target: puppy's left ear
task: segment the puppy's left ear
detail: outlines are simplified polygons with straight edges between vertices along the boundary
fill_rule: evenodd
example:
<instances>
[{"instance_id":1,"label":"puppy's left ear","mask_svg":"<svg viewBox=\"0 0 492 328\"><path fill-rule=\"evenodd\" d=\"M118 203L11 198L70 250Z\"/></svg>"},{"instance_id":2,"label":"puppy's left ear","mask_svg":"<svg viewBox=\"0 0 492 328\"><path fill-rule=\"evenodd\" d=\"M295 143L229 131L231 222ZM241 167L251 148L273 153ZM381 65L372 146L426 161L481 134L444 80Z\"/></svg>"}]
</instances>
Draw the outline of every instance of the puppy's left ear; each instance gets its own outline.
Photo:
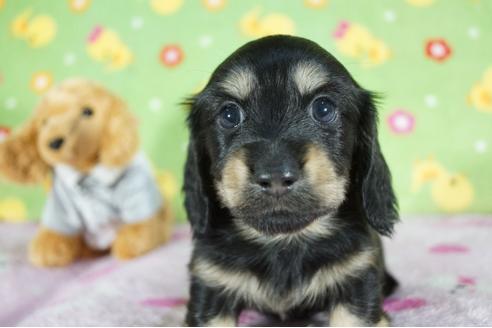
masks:
<instances>
[{"instance_id":1,"label":"puppy's left ear","mask_svg":"<svg viewBox=\"0 0 492 328\"><path fill-rule=\"evenodd\" d=\"M116 97L111 95L109 112L104 133L101 142L99 157L102 164L111 167L117 167L125 165L132 159L138 148L139 144L136 118L128 111L124 102Z\"/></svg>"},{"instance_id":2,"label":"puppy's left ear","mask_svg":"<svg viewBox=\"0 0 492 328\"><path fill-rule=\"evenodd\" d=\"M399 220L397 201L392 187L391 174L381 151L378 139L377 128L377 113L373 95L367 91L363 91L360 99L359 106L360 115L358 133L353 161L356 187L359 191L359 198L367 220L372 227L381 234L387 236L392 233L395 222Z\"/></svg>"}]
</instances>

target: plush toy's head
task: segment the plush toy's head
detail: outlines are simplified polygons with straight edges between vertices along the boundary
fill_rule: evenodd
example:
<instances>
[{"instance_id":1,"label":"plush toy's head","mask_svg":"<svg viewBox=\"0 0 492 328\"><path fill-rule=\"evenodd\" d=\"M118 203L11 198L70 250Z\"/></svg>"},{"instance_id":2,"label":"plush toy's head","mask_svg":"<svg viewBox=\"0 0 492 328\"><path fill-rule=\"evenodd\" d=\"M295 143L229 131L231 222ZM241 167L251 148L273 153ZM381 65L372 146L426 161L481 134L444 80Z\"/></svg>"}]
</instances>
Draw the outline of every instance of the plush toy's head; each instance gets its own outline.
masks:
<instances>
[{"instance_id":1,"label":"plush toy's head","mask_svg":"<svg viewBox=\"0 0 492 328\"><path fill-rule=\"evenodd\" d=\"M80 171L88 171L96 164L101 164L112 167L117 167L125 164L132 158L138 147L138 139L135 119L128 111L123 101L107 90L92 82L80 79L72 79L64 82L47 92L38 105L29 121L17 132L0 144L0 171L10 178L20 182L38 182L44 178L52 166L59 163L67 164Z\"/></svg>"}]
</instances>

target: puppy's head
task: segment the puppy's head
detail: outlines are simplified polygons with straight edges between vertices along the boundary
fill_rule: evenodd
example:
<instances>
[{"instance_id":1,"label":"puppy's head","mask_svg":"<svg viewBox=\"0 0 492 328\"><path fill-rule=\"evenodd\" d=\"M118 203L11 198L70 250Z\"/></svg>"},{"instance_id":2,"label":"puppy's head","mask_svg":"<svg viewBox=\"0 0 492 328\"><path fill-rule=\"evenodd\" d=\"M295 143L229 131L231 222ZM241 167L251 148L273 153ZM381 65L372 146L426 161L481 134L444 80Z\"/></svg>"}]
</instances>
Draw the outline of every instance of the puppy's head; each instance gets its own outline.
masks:
<instances>
[{"instance_id":1,"label":"puppy's head","mask_svg":"<svg viewBox=\"0 0 492 328\"><path fill-rule=\"evenodd\" d=\"M273 36L251 42L236 51L217 68L204 90L191 100L189 123L191 135L185 180L186 204L190 220L196 231L202 232L216 220L236 219L262 233L269 234L296 232L322 216L336 214L343 204L351 204L352 209L382 234L389 233L397 216L389 172L379 149L376 130L376 114L371 95L359 87L346 70L334 57L311 41L295 37Z\"/></svg>"},{"instance_id":2,"label":"puppy's head","mask_svg":"<svg viewBox=\"0 0 492 328\"><path fill-rule=\"evenodd\" d=\"M109 166L119 166L125 164L133 155L137 149L138 141L135 119L130 114L121 100L107 90L92 82L80 79L74 79L63 82L46 93L36 108L32 117L23 127L4 142L0 150L0 157L5 158L5 167L1 170L8 176L22 182L36 182L43 178L41 172L47 173L50 167L59 163L68 164L82 171L88 171L95 165L99 163Z\"/></svg>"}]
</instances>

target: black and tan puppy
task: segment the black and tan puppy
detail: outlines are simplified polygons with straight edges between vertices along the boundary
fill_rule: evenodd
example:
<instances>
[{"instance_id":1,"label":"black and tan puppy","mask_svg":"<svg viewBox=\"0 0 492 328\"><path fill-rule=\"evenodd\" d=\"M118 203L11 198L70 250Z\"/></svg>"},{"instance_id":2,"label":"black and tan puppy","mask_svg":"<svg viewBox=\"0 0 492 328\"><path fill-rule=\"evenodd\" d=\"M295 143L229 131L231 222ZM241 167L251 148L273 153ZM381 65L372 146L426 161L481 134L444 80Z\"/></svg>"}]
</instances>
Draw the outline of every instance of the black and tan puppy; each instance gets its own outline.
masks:
<instances>
[{"instance_id":1,"label":"black and tan puppy","mask_svg":"<svg viewBox=\"0 0 492 328\"><path fill-rule=\"evenodd\" d=\"M185 176L185 205L193 229L194 249L190 265L191 287L186 323L191 326L234 326L240 311L245 308L254 308L282 320L304 320L319 312L329 326L388 325L382 307L383 296L397 284L385 270L379 235L390 235L398 216L389 170L381 153L377 137L375 106L371 94L359 86L343 66L331 55L313 42L301 38L285 36L273 36L250 42L235 52L216 69L205 89L190 101L189 127L191 132Z\"/></svg>"}]
</instances>

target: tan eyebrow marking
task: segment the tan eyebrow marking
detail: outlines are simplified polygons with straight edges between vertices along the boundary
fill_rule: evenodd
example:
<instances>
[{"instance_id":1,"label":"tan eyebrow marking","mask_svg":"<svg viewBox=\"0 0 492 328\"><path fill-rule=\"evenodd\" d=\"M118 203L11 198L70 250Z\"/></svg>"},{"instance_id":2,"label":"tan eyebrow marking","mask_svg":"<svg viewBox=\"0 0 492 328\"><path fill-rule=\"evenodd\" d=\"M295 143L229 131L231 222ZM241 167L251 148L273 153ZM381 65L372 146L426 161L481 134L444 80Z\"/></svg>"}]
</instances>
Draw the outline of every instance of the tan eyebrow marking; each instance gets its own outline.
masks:
<instances>
[{"instance_id":1,"label":"tan eyebrow marking","mask_svg":"<svg viewBox=\"0 0 492 328\"><path fill-rule=\"evenodd\" d=\"M256 83L256 78L252 71L248 68L244 67L236 67L229 72L226 76L224 80L218 82L219 86L224 91L229 94L233 97L240 99L245 99L253 90Z\"/></svg>"},{"instance_id":2,"label":"tan eyebrow marking","mask_svg":"<svg viewBox=\"0 0 492 328\"><path fill-rule=\"evenodd\" d=\"M292 73L292 77L300 93L304 95L310 93L324 84L328 82L329 79L327 74L324 70L322 66L317 63L310 61L305 61L299 63L294 66Z\"/></svg>"}]
</instances>

